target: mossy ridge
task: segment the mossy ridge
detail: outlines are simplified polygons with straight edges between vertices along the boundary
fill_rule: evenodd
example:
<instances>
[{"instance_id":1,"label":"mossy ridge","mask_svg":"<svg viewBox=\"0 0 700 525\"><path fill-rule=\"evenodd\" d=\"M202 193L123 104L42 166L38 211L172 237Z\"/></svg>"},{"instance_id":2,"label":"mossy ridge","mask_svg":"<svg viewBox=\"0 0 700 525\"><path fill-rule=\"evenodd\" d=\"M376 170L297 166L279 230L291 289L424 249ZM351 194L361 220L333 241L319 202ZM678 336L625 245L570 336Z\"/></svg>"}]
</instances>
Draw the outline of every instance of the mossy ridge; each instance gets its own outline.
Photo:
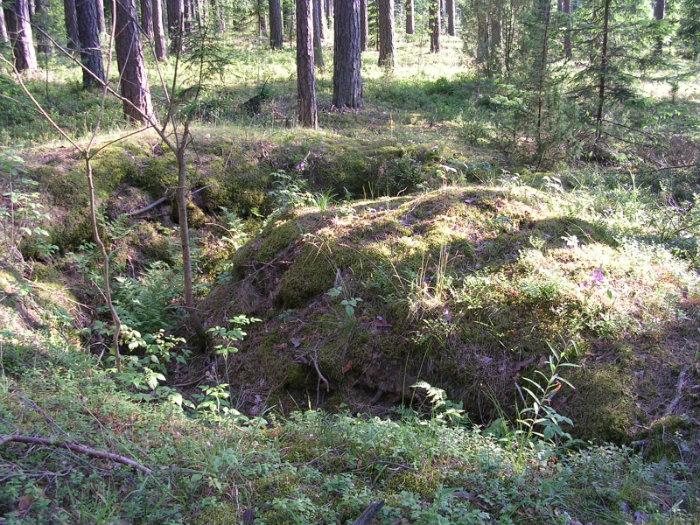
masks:
<instances>
[{"instance_id":1,"label":"mossy ridge","mask_svg":"<svg viewBox=\"0 0 700 525\"><path fill-rule=\"evenodd\" d=\"M560 216L562 204L531 189L459 187L440 190L413 197L399 197L347 204L327 211L296 210L274 222L235 256L236 265L250 269L264 265L271 271L255 283L260 297L272 297L263 330L251 329L250 349L262 343L275 366L275 354L295 368L293 387L311 388L318 379L305 352L312 350L321 369L336 391L346 391L349 384L382 391L385 400L399 399L418 376L445 387L465 401L471 410L483 402L482 384L499 385L496 399L505 406L511 406L513 377L530 374L551 343L576 341L579 357L604 355L630 338L653 335L664 342L664 331L673 326L689 297L698 297L698 278L663 249L625 243L621 245L601 226L570 215ZM585 358L583 373L595 375L585 381L602 397L594 404L575 404L571 410L581 414L581 435L625 441L635 432L636 417L619 416L640 401L629 369L603 365L599 372L589 371ZM352 320L345 318L341 306L324 294L331 286L341 286L345 298L363 298ZM275 315L291 308L291 325ZM609 401L615 381L623 392ZM271 333L281 335L274 344L264 343ZM596 404L609 415L595 419ZM300 350L290 347L290 339L302 341ZM278 376L277 388L284 388L286 379ZM299 370L299 356L310 374Z\"/></svg>"}]
</instances>

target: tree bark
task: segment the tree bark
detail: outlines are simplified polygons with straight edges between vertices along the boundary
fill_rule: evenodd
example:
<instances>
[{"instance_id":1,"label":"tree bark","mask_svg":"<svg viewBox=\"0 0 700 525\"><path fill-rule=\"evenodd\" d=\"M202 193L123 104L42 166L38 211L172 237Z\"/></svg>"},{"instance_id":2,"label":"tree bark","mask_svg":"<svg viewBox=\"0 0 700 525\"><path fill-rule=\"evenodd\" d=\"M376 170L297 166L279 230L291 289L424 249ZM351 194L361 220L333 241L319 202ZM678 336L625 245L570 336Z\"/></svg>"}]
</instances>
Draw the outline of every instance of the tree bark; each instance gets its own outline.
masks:
<instances>
[{"instance_id":1,"label":"tree bark","mask_svg":"<svg viewBox=\"0 0 700 525\"><path fill-rule=\"evenodd\" d=\"M100 44L98 18L97 8L95 0L77 0L76 5L76 9L80 44L81 62L83 66L82 75L82 79L83 87L87 89L94 86L99 85L105 80L105 74L104 70Z\"/></svg>"},{"instance_id":2,"label":"tree bark","mask_svg":"<svg viewBox=\"0 0 700 525\"><path fill-rule=\"evenodd\" d=\"M414 34L415 29L414 24L415 11L414 8L414 0L406 0L406 4L405 8L406 14L406 34Z\"/></svg>"},{"instance_id":3,"label":"tree bark","mask_svg":"<svg viewBox=\"0 0 700 525\"><path fill-rule=\"evenodd\" d=\"M76 0L63 0L64 6L64 17L66 29L67 41L67 48L71 50L79 50L79 39L76 9Z\"/></svg>"},{"instance_id":4,"label":"tree bark","mask_svg":"<svg viewBox=\"0 0 700 525\"><path fill-rule=\"evenodd\" d=\"M456 27L455 23L456 15L456 11L455 0L446 0L445 6L447 17L447 31L448 35L452 36L456 36Z\"/></svg>"},{"instance_id":5,"label":"tree bark","mask_svg":"<svg viewBox=\"0 0 700 525\"><path fill-rule=\"evenodd\" d=\"M9 36L7 31L7 27L5 21L4 13L2 5L2 2L0 2L0 43L9 43Z\"/></svg>"},{"instance_id":6,"label":"tree bark","mask_svg":"<svg viewBox=\"0 0 700 525\"><path fill-rule=\"evenodd\" d=\"M326 20L328 26L331 27L333 23L334 13L334 0L324 0L325 4L325 8Z\"/></svg>"},{"instance_id":7,"label":"tree bark","mask_svg":"<svg viewBox=\"0 0 700 525\"><path fill-rule=\"evenodd\" d=\"M334 5L334 65L333 88L333 105L338 108L362 108L363 89L361 75L360 29L360 5L359 0L335 0Z\"/></svg>"},{"instance_id":8,"label":"tree bark","mask_svg":"<svg viewBox=\"0 0 700 525\"><path fill-rule=\"evenodd\" d=\"M27 0L4 0L4 14L7 26L8 35L12 46L14 58L14 65L18 71L27 71L36 70L38 66L34 44L29 12L29 8Z\"/></svg>"},{"instance_id":9,"label":"tree bark","mask_svg":"<svg viewBox=\"0 0 700 525\"><path fill-rule=\"evenodd\" d=\"M117 61L120 78L120 93L126 100L123 104L124 113L131 123L146 123L148 119L153 116L153 110L141 41L139 37L135 0L118 0L116 8L116 47Z\"/></svg>"},{"instance_id":10,"label":"tree bark","mask_svg":"<svg viewBox=\"0 0 700 525\"><path fill-rule=\"evenodd\" d=\"M665 0L655 0L653 12L655 20L660 21L664 19L665 11Z\"/></svg>"},{"instance_id":11,"label":"tree bark","mask_svg":"<svg viewBox=\"0 0 700 525\"><path fill-rule=\"evenodd\" d=\"M440 50L441 17L440 14L440 0L431 0L429 8L429 24L431 39L431 46L430 51L437 54Z\"/></svg>"},{"instance_id":12,"label":"tree bark","mask_svg":"<svg viewBox=\"0 0 700 525\"><path fill-rule=\"evenodd\" d=\"M564 46L565 56L568 60L572 58L572 37L571 0L561 0L562 11L566 17L566 27L564 33Z\"/></svg>"},{"instance_id":13,"label":"tree bark","mask_svg":"<svg viewBox=\"0 0 700 525\"><path fill-rule=\"evenodd\" d=\"M325 65L324 62L322 48L322 40L323 14L322 10L323 0L311 0L313 12L313 33L314 55L314 61L317 67L323 69Z\"/></svg>"},{"instance_id":14,"label":"tree bark","mask_svg":"<svg viewBox=\"0 0 700 525\"><path fill-rule=\"evenodd\" d=\"M258 35L261 37L267 35L267 29L266 18L264 9L263 4L263 0L256 0L255 8L257 20L258 30ZM221 32L224 30L220 28Z\"/></svg>"},{"instance_id":15,"label":"tree bark","mask_svg":"<svg viewBox=\"0 0 700 525\"><path fill-rule=\"evenodd\" d=\"M298 107L298 119L301 126L317 129L318 125L315 72L314 49L314 17L312 0L296 0L296 25L297 83Z\"/></svg>"},{"instance_id":16,"label":"tree bark","mask_svg":"<svg viewBox=\"0 0 700 525\"><path fill-rule=\"evenodd\" d=\"M105 10L103 0L95 0L97 12L98 20L98 24L99 32L102 33L106 32L105 14Z\"/></svg>"},{"instance_id":17,"label":"tree bark","mask_svg":"<svg viewBox=\"0 0 700 525\"><path fill-rule=\"evenodd\" d=\"M153 11L152 4L151 0L140 0L141 22L141 28L143 32L149 40L153 40Z\"/></svg>"},{"instance_id":18,"label":"tree bark","mask_svg":"<svg viewBox=\"0 0 700 525\"><path fill-rule=\"evenodd\" d=\"M361 51L363 52L367 51L368 44L369 38L369 19L368 0L360 0L360 41Z\"/></svg>"},{"instance_id":19,"label":"tree bark","mask_svg":"<svg viewBox=\"0 0 700 525\"><path fill-rule=\"evenodd\" d=\"M314 0L314 9L318 9L320 17L320 22L317 24L319 28L319 36L322 43L325 39L326 33L326 17L325 0ZM314 15L314 22L316 25L316 15Z\"/></svg>"},{"instance_id":20,"label":"tree bark","mask_svg":"<svg viewBox=\"0 0 700 525\"><path fill-rule=\"evenodd\" d=\"M35 13L33 21L38 30L37 37L37 51L45 55L50 55L52 51L52 44L47 34L49 22L49 5L48 0L36 0L35 7Z\"/></svg>"},{"instance_id":21,"label":"tree bark","mask_svg":"<svg viewBox=\"0 0 700 525\"><path fill-rule=\"evenodd\" d=\"M167 53L165 31L163 21L163 7L162 0L152 0L152 10L153 30L154 50L155 56L158 61L164 61L167 57Z\"/></svg>"},{"instance_id":22,"label":"tree bark","mask_svg":"<svg viewBox=\"0 0 700 525\"><path fill-rule=\"evenodd\" d=\"M283 30L282 9L281 0L269 0L269 17L270 21L269 25L270 29L270 44L272 49L281 49L283 46Z\"/></svg>"},{"instance_id":23,"label":"tree bark","mask_svg":"<svg viewBox=\"0 0 700 525\"><path fill-rule=\"evenodd\" d=\"M171 53L176 54L182 49L182 38L184 34L184 0L167 0L167 21L170 40L170 49Z\"/></svg>"},{"instance_id":24,"label":"tree bark","mask_svg":"<svg viewBox=\"0 0 700 525\"><path fill-rule=\"evenodd\" d=\"M394 16L394 0L379 0L378 6L379 50L379 56L378 65L391 69L395 67L396 63L396 53L394 37L394 27L395 23Z\"/></svg>"},{"instance_id":25,"label":"tree bark","mask_svg":"<svg viewBox=\"0 0 700 525\"><path fill-rule=\"evenodd\" d=\"M606 90L608 63L608 39L610 16L610 6L611 0L604 0L603 26L602 41L600 60L600 66L598 82L598 101L596 115L596 128L595 143L599 141L602 135L604 105Z\"/></svg>"}]
</instances>

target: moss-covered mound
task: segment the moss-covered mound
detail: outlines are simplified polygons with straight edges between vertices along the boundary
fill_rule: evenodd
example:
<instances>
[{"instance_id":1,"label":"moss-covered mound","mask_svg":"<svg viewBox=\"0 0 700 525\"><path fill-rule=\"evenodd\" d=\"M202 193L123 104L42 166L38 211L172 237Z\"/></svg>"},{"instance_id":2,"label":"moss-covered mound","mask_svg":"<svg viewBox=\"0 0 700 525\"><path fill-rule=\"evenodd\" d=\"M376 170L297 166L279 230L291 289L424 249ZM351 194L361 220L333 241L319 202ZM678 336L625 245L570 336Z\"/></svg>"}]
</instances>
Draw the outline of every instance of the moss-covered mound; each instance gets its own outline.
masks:
<instances>
[{"instance_id":1,"label":"moss-covered mound","mask_svg":"<svg viewBox=\"0 0 700 525\"><path fill-rule=\"evenodd\" d=\"M602 227L573 216L565 201L527 188L454 187L417 196L366 201L325 210L299 209L270 221L259 236L235 254L229 281L214 290L203 306L209 326L222 325L235 313L251 313L264 321L252 327L229 380L243 387L243 401L260 406L315 400L328 405L352 402L360 410L412 399L411 385L420 379L448 390L449 398L462 400L473 419L486 421L515 404L515 384L541 366L553 347L564 351L582 367L568 373L577 391L563 389L558 398L562 412L573 417L579 437L624 441L649 432L654 421L672 412L691 414L699 408L682 399L669 409L681 373L693 375L692 363L697 350L699 291L697 275L659 247L616 240Z\"/></svg>"}]
</instances>

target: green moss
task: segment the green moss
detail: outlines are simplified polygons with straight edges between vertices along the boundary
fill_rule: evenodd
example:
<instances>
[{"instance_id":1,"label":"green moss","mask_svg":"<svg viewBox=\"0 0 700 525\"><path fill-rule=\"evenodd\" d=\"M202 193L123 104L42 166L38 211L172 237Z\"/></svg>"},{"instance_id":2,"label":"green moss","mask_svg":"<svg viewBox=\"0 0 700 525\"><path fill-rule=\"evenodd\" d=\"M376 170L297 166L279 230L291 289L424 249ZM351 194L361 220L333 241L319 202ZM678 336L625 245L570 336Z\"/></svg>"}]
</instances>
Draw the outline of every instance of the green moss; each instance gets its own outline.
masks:
<instances>
[{"instance_id":1,"label":"green moss","mask_svg":"<svg viewBox=\"0 0 700 525\"><path fill-rule=\"evenodd\" d=\"M168 152L161 156L147 158L144 162L143 169L132 174L130 181L136 186L146 190L153 198L159 198L163 196L167 190L171 190L177 186L177 169L174 154Z\"/></svg>"},{"instance_id":2,"label":"green moss","mask_svg":"<svg viewBox=\"0 0 700 525\"><path fill-rule=\"evenodd\" d=\"M77 249L82 243L93 240L93 234L90 219L90 212L88 207L74 209L57 224L49 229L49 235L50 243L56 245L62 250L72 250Z\"/></svg>"},{"instance_id":3,"label":"green moss","mask_svg":"<svg viewBox=\"0 0 700 525\"><path fill-rule=\"evenodd\" d=\"M278 299L281 305L288 308L295 308L301 306L309 299L326 291L332 287L338 268L336 261L325 252L312 245L306 245L295 259L294 263L284 274L281 281Z\"/></svg>"},{"instance_id":4,"label":"green moss","mask_svg":"<svg viewBox=\"0 0 700 525\"><path fill-rule=\"evenodd\" d=\"M629 442L634 429L637 412L631 376L611 365L601 366L585 367L573 371L569 378L576 390L566 404L565 412L574 422L573 434L583 439L618 442Z\"/></svg>"}]
</instances>

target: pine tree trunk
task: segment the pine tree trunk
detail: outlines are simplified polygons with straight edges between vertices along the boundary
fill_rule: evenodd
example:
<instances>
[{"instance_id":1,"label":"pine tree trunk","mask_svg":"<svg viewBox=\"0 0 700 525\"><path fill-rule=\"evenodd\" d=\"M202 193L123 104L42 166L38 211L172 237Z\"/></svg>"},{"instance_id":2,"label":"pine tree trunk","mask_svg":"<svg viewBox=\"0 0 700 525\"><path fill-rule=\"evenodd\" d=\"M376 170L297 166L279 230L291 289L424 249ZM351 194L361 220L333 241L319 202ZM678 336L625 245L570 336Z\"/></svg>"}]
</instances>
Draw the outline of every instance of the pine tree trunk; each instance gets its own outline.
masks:
<instances>
[{"instance_id":1,"label":"pine tree trunk","mask_svg":"<svg viewBox=\"0 0 700 525\"><path fill-rule=\"evenodd\" d=\"M414 34L415 29L414 24L415 11L414 8L414 0L406 0L406 5L405 9L406 13L406 34Z\"/></svg>"},{"instance_id":2,"label":"pine tree trunk","mask_svg":"<svg viewBox=\"0 0 700 525\"><path fill-rule=\"evenodd\" d=\"M163 7L162 0L152 0L153 40L154 38L154 50L155 56L158 61L164 61L167 57L167 53L165 33L163 18Z\"/></svg>"},{"instance_id":3,"label":"pine tree trunk","mask_svg":"<svg viewBox=\"0 0 700 525\"><path fill-rule=\"evenodd\" d=\"M75 0L63 0L64 6L64 19L66 28L67 44L67 48L70 50L79 50L79 37L78 30L76 9L75 4L76 6Z\"/></svg>"},{"instance_id":4,"label":"pine tree trunk","mask_svg":"<svg viewBox=\"0 0 700 525\"><path fill-rule=\"evenodd\" d=\"M314 9L318 10L320 18L320 22L317 24L319 28L319 36L322 43L325 40L326 32L326 19L325 4L325 0L314 0ZM314 22L316 25L316 15L314 15Z\"/></svg>"},{"instance_id":5,"label":"pine tree trunk","mask_svg":"<svg viewBox=\"0 0 700 525\"><path fill-rule=\"evenodd\" d=\"M182 50L182 38L184 34L184 0L167 0L167 17L168 29L170 40L170 50L172 54L176 54Z\"/></svg>"},{"instance_id":6,"label":"pine tree trunk","mask_svg":"<svg viewBox=\"0 0 700 525\"><path fill-rule=\"evenodd\" d=\"M100 33L106 33L105 10L103 0L95 0L96 4L97 13L98 19L98 27Z\"/></svg>"},{"instance_id":7,"label":"pine tree trunk","mask_svg":"<svg viewBox=\"0 0 700 525\"><path fill-rule=\"evenodd\" d=\"M34 24L37 29L37 48L38 52L48 56L52 51L52 44L48 34L49 14L49 7L48 0L36 0L35 7L35 13L33 21Z\"/></svg>"},{"instance_id":8,"label":"pine tree trunk","mask_svg":"<svg viewBox=\"0 0 700 525\"><path fill-rule=\"evenodd\" d=\"M571 4L571 0L561 0L562 11L566 17L566 27L564 33L564 46L565 56L568 60L572 58L572 33Z\"/></svg>"},{"instance_id":9,"label":"pine tree trunk","mask_svg":"<svg viewBox=\"0 0 700 525\"><path fill-rule=\"evenodd\" d=\"M323 0L310 0L312 4L313 14L313 32L314 54L314 60L317 67L323 69L325 64L324 63L322 48L322 38L323 16L322 8L323 4Z\"/></svg>"},{"instance_id":10,"label":"pine tree trunk","mask_svg":"<svg viewBox=\"0 0 700 525\"><path fill-rule=\"evenodd\" d=\"M283 28L282 11L281 0L269 0L269 17L270 21L269 25L270 29L270 44L272 49L281 49L283 46Z\"/></svg>"},{"instance_id":11,"label":"pine tree trunk","mask_svg":"<svg viewBox=\"0 0 700 525\"><path fill-rule=\"evenodd\" d=\"M82 79L83 87L86 89L97 85L101 85L105 78L103 63L100 44L97 8L94 0L77 0L76 7L79 37L80 41L81 62L83 66L82 75Z\"/></svg>"},{"instance_id":12,"label":"pine tree trunk","mask_svg":"<svg viewBox=\"0 0 700 525\"><path fill-rule=\"evenodd\" d=\"M325 8L326 20L328 27L332 27L333 23L334 13L334 0L324 0L325 2Z\"/></svg>"},{"instance_id":13,"label":"pine tree trunk","mask_svg":"<svg viewBox=\"0 0 700 525\"><path fill-rule=\"evenodd\" d=\"M314 51L314 23L313 0L296 0L296 35L297 81L298 109L298 119L301 126L313 128L318 128Z\"/></svg>"},{"instance_id":14,"label":"pine tree trunk","mask_svg":"<svg viewBox=\"0 0 700 525\"><path fill-rule=\"evenodd\" d=\"M430 51L437 54L440 50L441 17L440 14L440 0L430 0L429 13L429 26L431 38L431 46Z\"/></svg>"},{"instance_id":15,"label":"pine tree trunk","mask_svg":"<svg viewBox=\"0 0 700 525\"><path fill-rule=\"evenodd\" d=\"M603 27L599 74L598 83L598 101L596 115L596 129L595 142L597 143L602 136L604 103L605 102L608 66L608 39L610 16L610 8L611 0L604 0Z\"/></svg>"},{"instance_id":16,"label":"pine tree trunk","mask_svg":"<svg viewBox=\"0 0 700 525\"><path fill-rule=\"evenodd\" d=\"M283 20L283 26L286 33L288 42L292 43L294 36L294 19L295 15L294 8L289 2L283 0L282 4Z\"/></svg>"},{"instance_id":17,"label":"pine tree trunk","mask_svg":"<svg viewBox=\"0 0 700 525\"><path fill-rule=\"evenodd\" d=\"M361 75L360 24L360 7L359 0L335 0L334 5L334 65L333 88L333 105L338 108L362 108L363 89Z\"/></svg>"},{"instance_id":18,"label":"pine tree trunk","mask_svg":"<svg viewBox=\"0 0 700 525\"><path fill-rule=\"evenodd\" d=\"M665 11L665 0L655 0L653 12L655 20L660 21L664 19Z\"/></svg>"},{"instance_id":19,"label":"pine tree trunk","mask_svg":"<svg viewBox=\"0 0 700 525\"><path fill-rule=\"evenodd\" d=\"M257 20L258 29L258 33L259 37L267 35L267 28L265 12L263 4L263 0L256 0L255 8Z\"/></svg>"},{"instance_id":20,"label":"pine tree trunk","mask_svg":"<svg viewBox=\"0 0 700 525\"><path fill-rule=\"evenodd\" d=\"M363 52L367 51L369 38L369 19L368 0L360 0L360 41L361 51Z\"/></svg>"},{"instance_id":21,"label":"pine tree trunk","mask_svg":"<svg viewBox=\"0 0 700 525\"><path fill-rule=\"evenodd\" d=\"M448 35L452 36L456 36L456 25L455 27L456 11L455 0L446 0L445 6L447 14L447 31Z\"/></svg>"},{"instance_id":22,"label":"pine tree trunk","mask_svg":"<svg viewBox=\"0 0 700 525\"><path fill-rule=\"evenodd\" d=\"M477 15L477 38L476 61L480 64L487 63L489 58L489 39L488 22L486 13L480 12Z\"/></svg>"},{"instance_id":23,"label":"pine tree trunk","mask_svg":"<svg viewBox=\"0 0 700 525\"><path fill-rule=\"evenodd\" d=\"M7 31L13 51L14 59L14 64L18 71L29 71L37 69L38 65L33 40L33 36L27 0L4 0L4 14L7 26Z\"/></svg>"},{"instance_id":24,"label":"pine tree trunk","mask_svg":"<svg viewBox=\"0 0 700 525\"><path fill-rule=\"evenodd\" d=\"M140 0L141 22L141 28L143 32L149 40L153 40L153 17L152 4L151 0Z\"/></svg>"},{"instance_id":25,"label":"pine tree trunk","mask_svg":"<svg viewBox=\"0 0 700 525\"><path fill-rule=\"evenodd\" d=\"M379 0L378 6L379 48L379 57L378 64L389 69L394 68L396 64L396 52L394 38L394 27L395 23L394 16L394 0Z\"/></svg>"},{"instance_id":26,"label":"pine tree trunk","mask_svg":"<svg viewBox=\"0 0 700 525\"><path fill-rule=\"evenodd\" d=\"M126 100L123 104L124 113L130 122L145 124L149 118L153 117L153 110L144 60L143 50L140 38L135 0L118 0L116 7L116 47L117 61L120 78L120 93Z\"/></svg>"},{"instance_id":27,"label":"pine tree trunk","mask_svg":"<svg viewBox=\"0 0 700 525\"><path fill-rule=\"evenodd\" d=\"M5 21L4 13L2 5L2 2L0 2L0 43L9 43L9 36L7 32L7 27Z\"/></svg>"}]
</instances>

